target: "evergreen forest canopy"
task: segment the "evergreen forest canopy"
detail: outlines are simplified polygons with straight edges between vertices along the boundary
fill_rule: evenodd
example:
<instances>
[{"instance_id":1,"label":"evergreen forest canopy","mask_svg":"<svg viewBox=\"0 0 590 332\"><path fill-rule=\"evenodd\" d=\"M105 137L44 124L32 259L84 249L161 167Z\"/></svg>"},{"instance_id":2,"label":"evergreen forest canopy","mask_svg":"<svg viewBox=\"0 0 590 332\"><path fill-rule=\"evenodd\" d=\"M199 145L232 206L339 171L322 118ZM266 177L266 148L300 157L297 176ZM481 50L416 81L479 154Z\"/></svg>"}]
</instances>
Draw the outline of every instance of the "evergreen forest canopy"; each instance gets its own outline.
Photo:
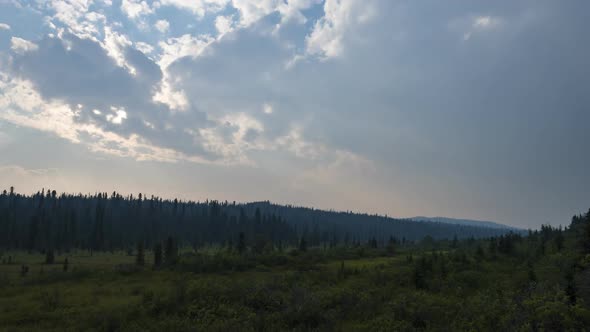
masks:
<instances>
[{"instance_id":1,"label":"evergreen forest canopy","mask_svg":"<svg viewBox=\"0 0 590 332\"><path fill-rule=\"evenodd\" d=\"M298 246L303 241L310 246L326 246L351 245L370 242L383 246L391 239L402 243L426 240L445 239L483 238L504 235L515 230L450 224L437 222L420 222L404 219L395 219L384 216L342 212L325 211L308 208L276 205L266 202L242 204L213 201L200 202L163 199L159 197L140 195L123 196L117 192L88 195L57 194L55 190L43 190L31 196L17 194L11 186L9 191L4 190L0 196L0 248L44 251L49 249L66 250L77 248L98 251L108 251L135 247L138 241L150 248L168 238L174 238L178 244L195 248L213 245L234 245L241 240L258 247Z\"/></svg>"}]
</instances>

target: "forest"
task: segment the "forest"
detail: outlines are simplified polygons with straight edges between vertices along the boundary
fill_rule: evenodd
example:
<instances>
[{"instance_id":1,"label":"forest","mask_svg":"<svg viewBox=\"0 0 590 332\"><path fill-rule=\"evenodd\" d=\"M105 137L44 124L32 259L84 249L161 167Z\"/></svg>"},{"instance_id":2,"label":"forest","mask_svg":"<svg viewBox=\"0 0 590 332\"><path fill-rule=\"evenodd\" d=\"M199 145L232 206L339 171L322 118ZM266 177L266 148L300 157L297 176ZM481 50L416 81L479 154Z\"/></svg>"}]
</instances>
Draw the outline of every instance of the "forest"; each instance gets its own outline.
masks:
<instances>
[{"instance_id":1,"label":"forest","mask_svg":"<svg viewBox=\"0 0 590 332\"><path fill-rule=\"evenodd\" d=\"M543 225L540 229L524 231L396 219L383 216L319 210L260 202L245 204L213 201L195 202L119 194L68 195L45 189L31 196L18 194L13 188L0 194L0 331L490 331L587 331L590 321L590 211L574 215L565 228Z\"/></svg>"},{"instance_id":2,"label":"forest","mask_svg":"<svg viewBox=\"0 0 590 332\"><path fill-rule=\"evenodd\" d=\"M43 251L48 250L68 250L76 248L97 251L109 251L134 247L141 242L149 248L171 236L182 245L194 248L237 243L241 233L249 245L269 246L296 245L303 239L313 246L332 246L357 244L373 240L382 246L392 237L401 242L419 241L428 236L433 239L466 238L478 238L502 235L517 230L455 225L433 222L417 222L383 216L318 210L299 207L277 205L266 202L243 204L213 201L196 202L164 199L140 194L123 196L115 192L111 194L77 195L58 194L51 190L43 190L31 196L16 194L13 188L0 194L0 248Z\"/></svg>"}]
</instances>

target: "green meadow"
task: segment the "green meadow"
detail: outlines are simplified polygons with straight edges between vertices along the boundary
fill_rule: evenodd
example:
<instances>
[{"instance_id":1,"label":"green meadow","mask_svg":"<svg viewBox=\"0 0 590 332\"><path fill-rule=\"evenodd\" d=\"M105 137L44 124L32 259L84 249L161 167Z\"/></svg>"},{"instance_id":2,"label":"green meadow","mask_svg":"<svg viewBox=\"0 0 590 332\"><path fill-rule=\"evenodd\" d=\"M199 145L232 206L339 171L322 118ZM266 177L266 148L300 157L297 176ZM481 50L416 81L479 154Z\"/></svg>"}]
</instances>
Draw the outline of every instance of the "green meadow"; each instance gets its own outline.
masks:
<instances>
[{"instance_id":1,"label":"green meadow","mask_svg":"<svg viewBox=\"0 0 590 332\"><path fill-rule=\"evenodd\" d=\"M175 266L152 267L153 253L145 252L145 266L138 266L134 255L127 252L92 253L84 251L57 254L53 264L45 264L45 255L22 252L3 252L0 268L0 331L271 331L450 331L474 331L496 330L505 331L584 331L590 322L590 312L581 294L572 304L562 272L573 257L566 251L553 251L532 261L520 258L527 248L526 241L518 245L517 253L510 255L480 252L483 242L462 242L458 248L428 249L417 247L399 249L393 254L385 250L364 248L309 249L304 252L293 248L262 254L236 254L219 247L200 251L183 250ZM575 281L583 285L585 274L578 274ZM26 274L21 273L23 264L29 268ZM64 272L64 262L67 257L68 265Z\"/></svg>"}]
</instances>

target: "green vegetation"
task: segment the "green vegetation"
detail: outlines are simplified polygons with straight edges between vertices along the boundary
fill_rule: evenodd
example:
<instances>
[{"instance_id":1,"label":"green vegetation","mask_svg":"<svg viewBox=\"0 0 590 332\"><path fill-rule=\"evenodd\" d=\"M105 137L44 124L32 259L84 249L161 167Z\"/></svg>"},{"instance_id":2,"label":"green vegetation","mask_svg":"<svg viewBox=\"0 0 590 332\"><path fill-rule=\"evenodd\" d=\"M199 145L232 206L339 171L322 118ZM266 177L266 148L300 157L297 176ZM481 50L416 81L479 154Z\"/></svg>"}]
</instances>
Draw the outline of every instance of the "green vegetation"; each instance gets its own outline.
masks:
<instances>
[{"instance_id":1,"label":"green vegetation","mask_svg":"<svg viewBox=\"0 0 590 332\"><path fill-rule=\"evenodd\" d=\"M402 245L393 238L383 248L370 241L363 245L328 247L308 247L304 242L296 247L258 251L253 247L241 245L178 249L172 237L156 245L154 251L145 250L141 244L133 252L93 253L86 251L56 252L53 263L47 263L45 254L8 251L2 252L0 270L0 327L7 331L41 330L46 331L83 330L106 331L311 331L315 330L374 331L454 330L459 331L584 331L590 324L588 288L590 256L590 214L575 217L571 226L564 230L544 226L525 237L516 234L481 240L424 241L418 244Z\"/></svg>"},{"instance_id":2,"label":"green vegetation","mask_svg":"<svg viewBox=\"0 0 590 332\"><path fill-rule=\"evenodd\" d=\"M2 236L0 255L0 331L445 331L585 331L590 322L590 214L576 215L565 229L545 226L525 234L504 231L490 237L440 236L414 240L371 232L352 235L330 223L332 231L298 222L287 223L283 217L257 207L250 216L244 207L213 202L202 204L164 203L160 200L135 200L98 198L43 196L28 198L6 193L0 196L0 227L16 236ZM123 225L112 224L126 215L133 217ZM202 231L195 242L190 239L195 230ZM187 215L196 217L192 226ZM26 206L36 206L33 212Z\"/></svg>"}]
</instances>

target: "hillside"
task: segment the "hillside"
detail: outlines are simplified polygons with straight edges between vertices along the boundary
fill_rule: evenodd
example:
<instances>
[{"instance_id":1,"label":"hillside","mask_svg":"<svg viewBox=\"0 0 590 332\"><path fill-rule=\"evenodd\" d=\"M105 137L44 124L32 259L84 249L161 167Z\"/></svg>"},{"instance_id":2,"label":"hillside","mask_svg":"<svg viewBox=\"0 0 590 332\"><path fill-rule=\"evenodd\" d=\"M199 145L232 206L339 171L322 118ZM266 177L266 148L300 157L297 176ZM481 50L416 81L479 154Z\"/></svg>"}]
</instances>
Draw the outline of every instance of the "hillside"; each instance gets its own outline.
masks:
<instances>
[{"instance_id":1,"label":"hillside","mask_svg":"<svg viewBox=\"0 0 590 332\"><path fill-rule=\"evenodd\" d=\"M393 238L402 242L423 240L426 236L434 239L475 238L497 236L508 233L511 229L505 229L425 221L421 222L375 215L328 211L260 202L243 204L213 201L197 202L166 199L151 197L100 193L92 195L71 195L44 190L31 196L5 192L0 195L0 246L5 248L39 250L53 247L62 248L90 248L97 251L133 247L139 240L149 245L171 236L181 243L197 247L213 244L237 243L239 235L245 236L247 242L261 242L276 245L297 245L303 238L312 246L363 243L373 240L381 245Z\"/></svg>"},{"instance_id":2,"label":"hillside","mask_svg":"<svg viewBox=\"0 0 590 332\"><path fill-rule=\"evenodd\" d=\"M500 223L490 221L486 221L466 219L462 219L441 217L434 217L416 216L418 217L408 218L413 221L424 222L436 222L448 224L461 225L479 227L485 227L497 229L506 229L515 231L516 232L523 230L512 226L505 225Z\"/></svg>"}]
</instances>

